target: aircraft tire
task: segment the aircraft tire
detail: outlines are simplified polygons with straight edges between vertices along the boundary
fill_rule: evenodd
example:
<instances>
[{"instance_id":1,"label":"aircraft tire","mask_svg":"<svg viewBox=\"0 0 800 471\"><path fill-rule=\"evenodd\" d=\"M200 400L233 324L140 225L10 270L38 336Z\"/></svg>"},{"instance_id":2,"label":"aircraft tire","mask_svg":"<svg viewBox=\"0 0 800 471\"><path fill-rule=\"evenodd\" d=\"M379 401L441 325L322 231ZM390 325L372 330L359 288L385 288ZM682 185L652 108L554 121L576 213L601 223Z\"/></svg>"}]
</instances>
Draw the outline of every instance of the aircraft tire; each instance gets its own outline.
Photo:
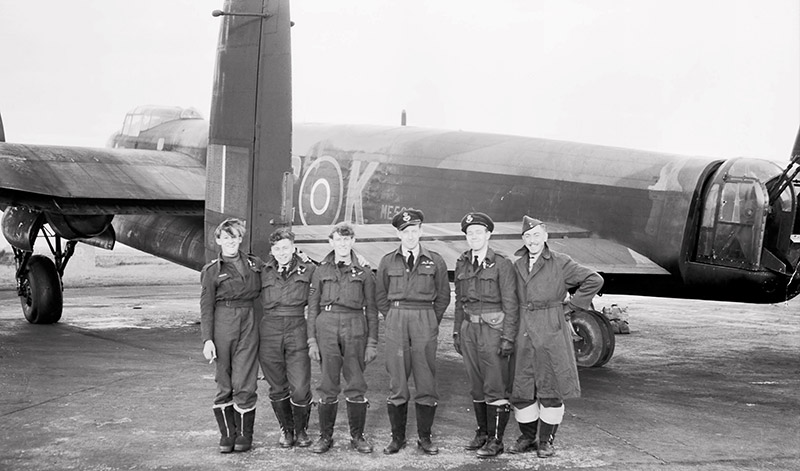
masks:
<instances>
[{"instance_id":1,"label":"aircraft tire","mask_svg":"<svg viewBox=\"0 0 800 471\"><path fill-rule=\"evenodd\" d=\"M601 325L603 329L604 344L603 345L604 349L600 359L593 367L597 367L605 365L611 358L615 350L615 335L613 327L610 321L601 313L592 309L591 313L601 321Z\"/></svg>"},{"instance_id":2,"label":"aircraft tire","mask_svg":"<svg viewBox=\"0 0 800 471\"><path fill-rule=\"evenodd\" d=\"M598 365L602 361L606 349L607 341L604 335L604 327L603 322L590 312L586 311L575 311L572 315L572 323L574 331L581 339L573 343L575 350L576 362L579 367L593 367Z\"/></svg>"},{"instance_id":3,"label":"aircraft tire","mask_svg":"<svg viewBox=\"0 0 800 471\"><path fill-rule=\"evenodd\" d=\"M54 262L48 257L41 255L33 255L28 262L27 271L22 281L26 296L20 297L23 312L29 323L36 324L50 324L58 322L61 318L63 307L63 294L61 280Z\"/></svg>"}]
</instances>

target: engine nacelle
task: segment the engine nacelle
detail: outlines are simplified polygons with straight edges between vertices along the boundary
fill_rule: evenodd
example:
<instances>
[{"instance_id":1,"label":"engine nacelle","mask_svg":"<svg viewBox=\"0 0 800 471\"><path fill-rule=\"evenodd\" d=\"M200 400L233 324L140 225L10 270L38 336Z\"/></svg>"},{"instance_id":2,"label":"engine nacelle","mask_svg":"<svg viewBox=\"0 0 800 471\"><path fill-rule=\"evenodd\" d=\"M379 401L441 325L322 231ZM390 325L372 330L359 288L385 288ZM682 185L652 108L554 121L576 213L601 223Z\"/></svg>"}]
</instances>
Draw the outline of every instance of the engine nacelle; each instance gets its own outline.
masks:
<instances>
[{"instance_id":1,"label":"engine nacelle","mask_svg":"<svg viewBox=\"0 0 800 471\"><path fill-rule=\"evenodd\" d=\"M109 227L114 216L110 215L66 215L54 213L45 213L47 221L51 227L57 234L66 239L70 240L91 238L101 234Z\"/></svg>"},{"instance_id":2,"label":"engine nacelle","mask_svg":"<svg viewBox=\"0 0 800 471\"><path fill-rule=\"evenodd\" d=\"M44 215L40 212L31 210L23 207L12 207L6 207L3 213L2 222L2 231L4 236L11 246L23 251L32 252L35 241L39 231L45 221Z\"/></svg>"}]
</instances>

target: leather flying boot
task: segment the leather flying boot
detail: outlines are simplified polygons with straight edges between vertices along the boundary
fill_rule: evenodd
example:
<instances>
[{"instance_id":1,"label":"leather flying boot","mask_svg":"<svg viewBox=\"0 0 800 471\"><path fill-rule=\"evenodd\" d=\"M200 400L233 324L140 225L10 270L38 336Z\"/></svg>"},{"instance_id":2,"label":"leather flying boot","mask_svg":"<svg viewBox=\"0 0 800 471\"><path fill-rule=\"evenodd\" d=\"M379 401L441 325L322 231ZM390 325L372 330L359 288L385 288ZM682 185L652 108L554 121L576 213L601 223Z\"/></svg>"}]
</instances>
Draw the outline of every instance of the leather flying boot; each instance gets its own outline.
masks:
<instances>
[{"instance_id":1,"label":"leather flying boot","mask_svg":"<svg viewBox=\"0 0 800 471\"><path fill-rule=\"evenodd\" d=\"M407 415L408 403L404 403L398 406L388 403L387 410L391 426L392 441L383 449L383 454L394 454L406 446L406 435Z\"/></svg>"},{"instance_id":2,"label":"leather flying boot","mask_svg":"<svg viewBox=\"0 0 800 471\"><path fill-rule=\"evenodd\" d=\"M366 418L366 414L369 403L365 400L364 402L352 402L347 399L347 412L351 438L351 447L361 453L370 453L374 450L372 444L365 438L363 434Z\"/></svg>"},{"instance_id":3,"label":"leather flying boot","mask_svg":"<svg viewBox=\"0 0 800 471\"><path fill-rule=\"evenodd\" d=\"M473 407L478 426L474 437L465 447L466 450L478 450L487 442L487 404L483 401L473 401Z\"/></svg>"},{"instance_id":4,"label":"leather flying boot","mask_svg":"<svg viewBox=\"0 0 800 471\"><path fill-rule=\"evenodd\" d=\"M541 421L539 433L539 440L537 454L539 458L547 458L555 455L555 451L553 445L554 438L559 424L548 424L543 421Z\"/></svg>"},{"instance_id":5,"label":"leather flying boot","mask_svg":"<svg viewBox=\"0 0 800 471\"><path fill-rule=\"evenodd\" d=\"M332 447L333 443L332 435L333 433L338 407L338 401L333 403L319 403L319 413L320 435L319 439L314 444L311 448L311 451L315 453L325 453Z\"/></svg>"},{"instance_id":6,"label":"leather flying boot","mask_svg":"<svg viewBox=\"0 0 800 471\"><path fill-rule=\"evenodd\" d=\"M503 438L506 425L509 419L510 406L507 404L497 406L493 405L488 405L488 427L489 437L485 445L477 451L477 456L482 458L493 457L501 454L504 450Z\"/></svg>"},{"instance_id":7,"label":"leather flying boot","mask_svg":"<svg viewBox=\"0 0 800 471\"><path fill-rule=\"evenodd\" d=\"M308 447L312 444L312 440L308 437L307 430L310 413L310 405L300 406L293 403L291 405L294 423L295 439L295 446L302 447Z\"/></svg>"},{"instance_id":8,"label":"leather flying boot","mask_svg":"<svg viewBox=\"0 0 800 471\"><path fill-rule=\"evenodd\" d=\"M438 454L439 450L431 441L431 431L437 405L430 406L417 403L416 406L416 413L418 436L418 446L425 454L432 455Z\"/></svg>"},{"instance_id":9,"label":"leather flying boot","mask_svg":"<svg viewBox=\"0 0 800 471\"><path fill-rule=\"evenodd\" d=\"M255 408L245 411L240 410L234 406L235 412L234 416L236 424L237 433L234 444L234 451L238 451L242 452L250 450L252 446L252 442L255 416Z\"/></svg>"},{"instance_id":10,"label":"leather flying boot","mask_svg":"<svg viewBox=\"0 0 800 471\"><path fill-rule=\"evenodd\" d=\"M220 407L215 406L213 410L217 421L221 436L219 443L219 449L220 453L229 453L233 451L236 437L236 424L234 407L231 403Z\"/></svg>"},{"instance_id":11,"label":"leather flying boot","mask_svg":"<svg viewBox=\"0 0 800 471\"><path fill-rule=\"evenodd\" d=\"M280 400L274 401L271 402L275 415L281 430L281 434L279 439L279 443L282 448L290 448L294 445L295 439L294 432L295 426L293 417L293 413L289 396Z\"/></svg>"},{"instance_id":12,"label":"leather flying boot","mask_svg":"<svg viewBox=\"0 0 800 471\"><path fill-rule=\"evenodd\" d=\"M521 434L514 444L510 445L507 451L513 454L518 454L536 450L538 448L536 439L539 420L526 423L518 423Z\"/></svg>"}]
</instances>

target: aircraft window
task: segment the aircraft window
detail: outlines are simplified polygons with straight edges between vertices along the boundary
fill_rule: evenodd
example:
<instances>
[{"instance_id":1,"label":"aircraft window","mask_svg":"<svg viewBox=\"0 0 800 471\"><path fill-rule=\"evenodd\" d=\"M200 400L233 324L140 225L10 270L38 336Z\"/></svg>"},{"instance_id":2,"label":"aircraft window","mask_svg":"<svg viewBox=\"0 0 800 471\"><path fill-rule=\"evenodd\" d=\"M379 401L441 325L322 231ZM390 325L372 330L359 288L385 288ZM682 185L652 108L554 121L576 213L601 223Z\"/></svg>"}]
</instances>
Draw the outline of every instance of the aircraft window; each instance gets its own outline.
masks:
<instances>
[{"instance_id":1,"label":"aircraft window","mask_svg":"<svg viewBox=\"0 0 800 471\"><path fill-rule=\"evenodd\" d=\"M714 184L710 189L706 197L706 203L704 206L701 223L701 227L708 228L713 227L715 220L716 206L716 202L718 198L719 186L718 184Z\"/></svg>"},{"instance_id":2,"label":"aircraft window","mask_svg":"<svg viewBox=\"0 0 800 471\"><path fill-rule=\"evenodd\" d=\"M760 260L760 237L758 233L762 229L761 219L763 215L763 203L766 198L757 182L747 181L725 183L723 188L713 246L713 256L717 261L727 265L738 266L756 266Z\"/></svg>"},{"instance_id":3,"label":"aircraft window","mask_svg":"<svg viewBox=\"0 0 800 471\"><path fill-rule=\"evenodd\" d=\"M782 169L776 163L768 162L761 160L757 160L742 158L734 161L727 171L727 174L732 177L741 177L758 179L763 182L766 182L780 174Z\"/></svg>"},{"instance_id":4,"label":"aircraft window","mask_svg":"<svg viewBox=\"0 0 800 471\"><path fill-rule=\"evenodd\" d=\"M780 194L780 207L783 212L792 212L792 199L791 184Z\"/></svg>"},{"instance_id":5,"label":"aircraft window","mask_svg":"<svg viewBox=\"0 0 800 471\"><path fill-rule=\"evenodd\" d=\"M132 115L127 115L124 121L122 131L122 135L130 135L131 121L132 121L131 116Z\"/></svg>"},{"instance_id":6,"label":"aircraft window","mask_svg":"<svg viewBox=\"0 0 800 471\"><path fill-rule=\"evenodd\" d=\"M138 136L141 130L142 119L142 115L131 115L131 123L129 131L126 135L135 137Z\"/></svg>"}]
</instances>

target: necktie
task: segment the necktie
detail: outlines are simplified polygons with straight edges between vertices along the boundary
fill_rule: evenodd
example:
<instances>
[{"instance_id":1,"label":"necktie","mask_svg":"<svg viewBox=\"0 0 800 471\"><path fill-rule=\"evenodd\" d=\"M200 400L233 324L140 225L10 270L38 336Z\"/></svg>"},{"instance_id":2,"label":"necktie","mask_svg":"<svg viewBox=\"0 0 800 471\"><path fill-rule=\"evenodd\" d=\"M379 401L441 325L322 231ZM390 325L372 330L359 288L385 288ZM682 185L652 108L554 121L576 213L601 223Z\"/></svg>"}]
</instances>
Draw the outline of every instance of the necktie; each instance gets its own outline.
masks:
<instances>
[{"instance_id":1,"label":"necktie","mask_svg":"<svg viewBox=\"0 0 800 471\"><path fill-rule=\"evenodd\" d=\"M477 270L479 266L478 256L474 256L473 262L473 266L474 270Z\"/></svg>"},{"instance_id":2,"label":"necktie","mask_svg":"<svg viewBox=\"0 0 800 471\"><path fill-rule=\"evenodd\" d=\"M337 266L340 270L341 269L346 266L344 261L340 261L338 263L337 261Z\"/></svg>"},{"instance_id":3,"label":"necktie","mask_svg":"<svg viewBox=\"0 0 800 471\"><path fill-rule=\"evenodd\" d=\"M280 276L285 279L288 271L286 266L280 266L278 271Z\"/></svg>"},{"instance_id":4,"label":"necktie","mask_svg":"<svg viewBox=\"0 0 800 471\"><path fill-rule=\"evenodd\" d=\"M409 251L409 255L407 261L408 265L408 269L411 270L413 269L415 260L414 259L414 255L412 251Z\"/></svg>"}]
</instances>

